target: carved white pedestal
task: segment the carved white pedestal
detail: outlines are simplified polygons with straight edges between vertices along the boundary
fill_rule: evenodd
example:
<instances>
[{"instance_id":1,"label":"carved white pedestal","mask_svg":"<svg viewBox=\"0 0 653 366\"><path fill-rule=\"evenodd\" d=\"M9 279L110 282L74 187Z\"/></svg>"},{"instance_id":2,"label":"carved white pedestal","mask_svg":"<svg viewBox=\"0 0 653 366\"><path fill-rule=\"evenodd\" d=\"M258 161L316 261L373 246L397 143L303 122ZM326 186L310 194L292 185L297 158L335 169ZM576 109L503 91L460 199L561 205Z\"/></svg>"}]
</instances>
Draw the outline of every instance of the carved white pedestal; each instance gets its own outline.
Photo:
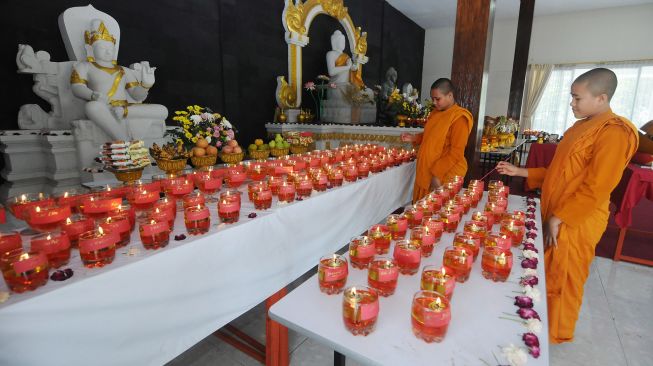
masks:
<instances>
[{"instance_id":1,"label":"carved white pedestal","mask_svg":"<svg viewBox=\"0 0 653 366\"><path fill-rule=\"evenodd\" d=\"M329 123L352 124L352 107L349 105L345 105L340 102L336 101L325 100L323 103L323 107L321 116L321 120ZM360 106L361 109L360 120L356 123L367 124L376 122L376 106L368 104Z\"/></svg>"},{"instance_id":2,"label":"carved white pedestal","mask_svg":"<svg viewBox=\"0 0 653 366\"><path fill-rule=\"evenodd\" d=\"M9 197L17 194L29 192L45 192L50 193L63 191L69 188L77 186L81 183L74 138L70 131L62 130L50 131L57 136L47 135L40 135L34 130L7 130L4 135L0 136L0 151L3 155L5 166L0 174L5 181L0 188L0 200L4 201ZM67 131L71 135L64 135Z\"/></svg>"}]
</instances>

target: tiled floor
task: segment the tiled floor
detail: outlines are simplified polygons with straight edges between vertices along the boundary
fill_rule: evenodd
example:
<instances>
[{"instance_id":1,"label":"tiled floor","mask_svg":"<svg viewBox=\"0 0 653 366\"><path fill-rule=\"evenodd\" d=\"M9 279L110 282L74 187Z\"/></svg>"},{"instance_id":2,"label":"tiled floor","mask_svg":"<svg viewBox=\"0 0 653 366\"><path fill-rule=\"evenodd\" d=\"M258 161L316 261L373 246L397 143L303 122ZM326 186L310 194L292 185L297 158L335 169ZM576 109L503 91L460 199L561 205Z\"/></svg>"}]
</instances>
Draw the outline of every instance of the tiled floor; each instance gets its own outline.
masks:
<instances>
[{"instance_id":1,"label":"tiled floor","mask_svg":"<svg viewBox=\"0 0 653 366\"><path fill-rule=\"evenodd\" d=\"M593 365L598 366L643 366L653 364L653 346L650 336L653 331L653 314L648 312L653 310L653 268L621 262L615 262L598 256L593 263L590 276L585 287L585 296L579 320L577 324L575 342L551 347L551 366ZM209 336L168 364L170 366L239 365L257 365L257 362L216 338ZM289 339L292 365L328 366L333 364L333 350L290 330ZM259 305L232 323L263 343L265 336L265 318L263 305ZM348 360L346 365L358 365Z\"/></svg>"}]
</instances>

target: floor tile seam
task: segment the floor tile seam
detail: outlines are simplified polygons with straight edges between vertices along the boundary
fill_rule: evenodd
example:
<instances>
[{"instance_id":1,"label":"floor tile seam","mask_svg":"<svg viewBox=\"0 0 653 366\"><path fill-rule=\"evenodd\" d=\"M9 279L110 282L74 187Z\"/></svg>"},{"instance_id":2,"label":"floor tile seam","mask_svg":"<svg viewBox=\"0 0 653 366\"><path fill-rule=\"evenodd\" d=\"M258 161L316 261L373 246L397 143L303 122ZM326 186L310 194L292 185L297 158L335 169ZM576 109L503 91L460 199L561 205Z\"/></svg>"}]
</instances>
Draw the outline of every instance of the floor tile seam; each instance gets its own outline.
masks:
<instances>
[{"instance_id":1,"label":"floor tile seam","mask_svg":"<svg viewBox=\"0 0 653 366\"><path fill-rule=\"evenodd\" d=\"M612 308L612 304L610 303L606 288L602 277L601 272L598 267L598 262L594 262L595 270L598 276L608 308L610 312L610 317L612 320L613 325L618 338L622 353L627 366L631 365L630 364L628 357L625 351L624 345L622 340L622 336L616 322L616 317L614 313ZM612 265L620 265L613 262Z\"/></svg>"}]
</instances>

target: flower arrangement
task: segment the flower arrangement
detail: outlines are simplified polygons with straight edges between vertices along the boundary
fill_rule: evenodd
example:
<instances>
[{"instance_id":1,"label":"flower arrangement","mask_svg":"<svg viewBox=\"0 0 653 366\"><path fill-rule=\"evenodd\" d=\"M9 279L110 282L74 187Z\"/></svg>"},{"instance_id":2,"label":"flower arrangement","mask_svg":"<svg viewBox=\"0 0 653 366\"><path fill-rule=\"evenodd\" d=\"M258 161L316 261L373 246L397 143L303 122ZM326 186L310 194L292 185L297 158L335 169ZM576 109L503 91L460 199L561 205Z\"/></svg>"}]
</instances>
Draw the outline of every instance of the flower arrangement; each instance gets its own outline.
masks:
<instances>
[{"instance_id":1,"label":"flower arrangement","mask_svg":"<svg viewBox=\"0 0 653 366\"><path fill-rule=\"evenodd\" d=\"M336 85L334 83L330 83L330 78L325 75L318 75L316 78L318 82L317 84L313 81L309 81L304 84L304 88L309 92L315 104L317 113L317 120L320 120L321 114L321 100L323 100L325 92L327 88L336 88Z\"/></svg>"},{"instance_id":2,"label":"flower arrangement","mask_svg":"<svg viewBox=\"0 0 653 366\"><path fill-rule=\"evenodd\" d=\"M196 105L186 106L186 110L176 111L173 120L178 122L181 128L166 132L166 134L174 137L177 144L182 143L186 149L191 149L201 139L205 139L208 143L220 150L227 145L228 141L234 140L236 131L230 122L223 116L218 113L214 113L210 108Z\"/></svg>"},{"instance_id":3,"label":"flower arrangement","mask_svg":"<svg viewBox=\"0 0 653 366\"><path fill-rule=\"evenodd\" d=\"M400 93L398 89L395 88L390 95L388 99L388 109L394 113L392 114L405 116L413 120L423 120L424 122L433 108L433 105L431 101L425 100L424 104L420 104L416 98L409 95Z\"/></svg>"}]
</instances>

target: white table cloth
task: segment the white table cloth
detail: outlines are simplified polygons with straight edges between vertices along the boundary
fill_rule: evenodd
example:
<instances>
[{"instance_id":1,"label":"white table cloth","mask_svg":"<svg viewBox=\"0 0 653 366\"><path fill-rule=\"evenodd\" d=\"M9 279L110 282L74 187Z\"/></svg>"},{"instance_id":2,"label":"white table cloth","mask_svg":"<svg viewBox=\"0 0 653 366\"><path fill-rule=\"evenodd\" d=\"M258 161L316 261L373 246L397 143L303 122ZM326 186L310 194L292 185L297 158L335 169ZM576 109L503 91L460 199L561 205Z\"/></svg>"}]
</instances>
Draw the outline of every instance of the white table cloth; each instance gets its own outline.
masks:
<instances>
[{"instance_id":1,"label":"white table cloth","mask_svg":"<svg viewBox=\"0 0 653 366\"><path fill-rule=\"evenodd\" d=\"M414 177L415 163L408 163L322 193L313 192L313 197L282 206L274 199L272 210L255 211L244 192L240 221L231 225L217 225L216 207L211 207L212 228L207 235L175 241L171 238L169 246L156 252L143 250L136 230L128 248L119 249L114 263L102 269L87 269L82 267L78 252L74 250L70 265L76 274L65 282L51 282L33 292L12 295L8 301L0 305L0 365L42 365L46 364L77 365L159 365L168 361L293 281L318 263L320 256L334 252L350 239L410 200ZM178 213L174 234L185 232L182 213ZM129 247L140 248L140 253L134 257L125 255ZM253 219L246 218L252 211L259 216ZM8 291L3 281L0 291Z\"/></svg>"},{"instance_id":2,"label":"white table cloth","mask_svg":"<svg viewBox=\"0 0 653 366\"><path fill-rule=\"evenodd\" d=\"M467 282L456 284L451 303L451 321L445 339L440 343L428 343L416 338L412 332L410 312L413 294L420 289L421 268L428 263L441 266L445 247L452 245L454 235L445 233L437 244L431 257L423 258L418 273L411 276L400 274L395 293L388 297L379 297L380 311L375 330L367 336L355 336L345 329L342 318L342 295L327 295L320 292L316 274L270 308L269 314L272 319L304 335L314 339L363 364L394 365L484 365L484 361L491 365L497 365L496 356L502 366L509 364L501 356L500 346L506 346L511 343L523 347L521 336L528 331L520 321L503 319L499 317L518 319L513 297L521 294L518 282L523 273L520 263L521 249L513 248L513 268L508 282L496 283L484 278L481 273L481 250ZM533 307L541 318L543 329L539 336L541 355L537 360L528 355L528 365L549 365L548 327L543 255L541 254L538 270L539 284L535 287L541 290L542 300ZM367 286L367 270L354 269L350 264L347 286L358 285ZM526 210L524 198L510 195L508 210ZM542 236L538 235L535 247L542 253ZM465 219L469 220L472 210L461 220L460 232ZM538 206L537 227L542 228ZM394 241L388 255L392 256ZM485 199L478 206L483 207ZM498 231L498 225L493 228Z\"/></svg>"}]
</instances>

